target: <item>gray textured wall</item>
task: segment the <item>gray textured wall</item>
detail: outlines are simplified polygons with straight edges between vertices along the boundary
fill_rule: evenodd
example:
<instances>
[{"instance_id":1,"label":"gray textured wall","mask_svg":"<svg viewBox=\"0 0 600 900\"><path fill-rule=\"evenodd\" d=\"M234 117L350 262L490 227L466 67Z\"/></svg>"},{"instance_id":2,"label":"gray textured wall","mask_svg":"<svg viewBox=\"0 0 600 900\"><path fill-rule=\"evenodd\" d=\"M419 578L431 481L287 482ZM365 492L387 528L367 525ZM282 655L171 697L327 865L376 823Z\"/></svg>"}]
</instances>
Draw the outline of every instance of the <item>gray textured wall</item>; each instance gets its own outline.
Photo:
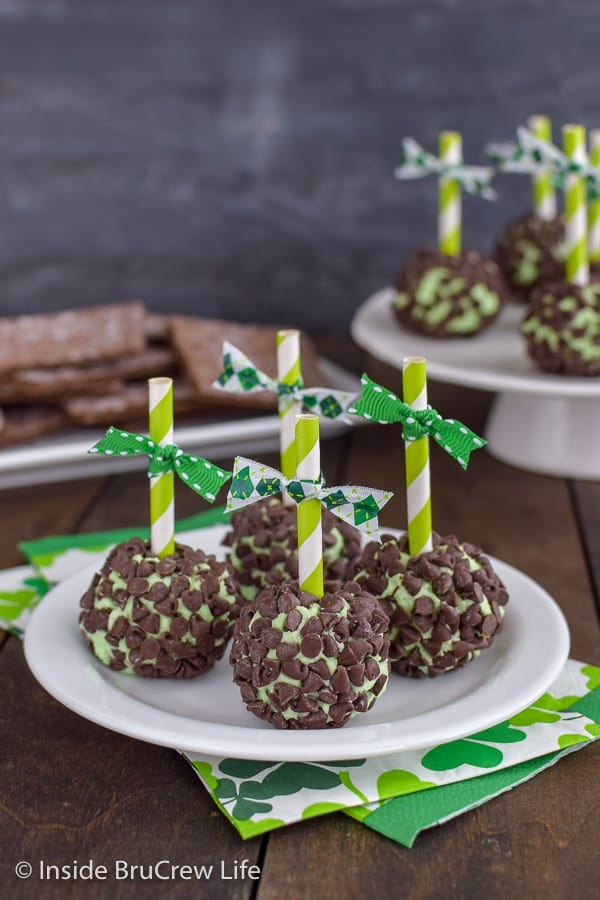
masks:
<instances>
[{"instance_id":1,"label":"gray textured wall","mask_svg":"<svg viewBox=\"0 0 600 900\"><path fill-rule=\"evenodd\" d=\"M600 125L600 3L596 0L199 0L0 0L0 312L4 314L142 296L151 307L320 327L346 327L353 310L369 292L389 282L407 251L435 241L436 186L430 180L401 185L391 178L402 135L411 134L432 148L439 129L453 127L465 134L465 157L476 162L487 139L506 139L531 112L548 112L558 124L570 119ZM465 202L465 243L486 249L495 229L529 202L527 179L502 177L502 200L494 205L468 198Z\"/></svg>"}]
</instances>

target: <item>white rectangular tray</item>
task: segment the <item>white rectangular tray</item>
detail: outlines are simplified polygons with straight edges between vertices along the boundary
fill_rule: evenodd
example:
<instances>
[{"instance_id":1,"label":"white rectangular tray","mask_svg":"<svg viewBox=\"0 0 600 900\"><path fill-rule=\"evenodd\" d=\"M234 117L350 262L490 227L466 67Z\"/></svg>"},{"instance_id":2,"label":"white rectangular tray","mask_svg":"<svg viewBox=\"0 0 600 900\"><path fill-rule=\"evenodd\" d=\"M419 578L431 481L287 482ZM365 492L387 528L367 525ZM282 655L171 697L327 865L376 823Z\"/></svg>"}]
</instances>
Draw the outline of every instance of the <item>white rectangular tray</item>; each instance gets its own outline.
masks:
<instances>
[{"instance_id":1,"label":"white rectangular tray","mask_svg":"<svg viewBox=\"0 0 600 900\"><path fill-rule=\"evenodd\" d=\"M125 458L90 456L86 451L105 434L105 429L86 429L80 428L28 444L0 450L0 490L30 485L83 478L144 468L148 464L144 457ZM277 450L279 446L279 420L277 415L244 416L243 411L232 410L232 418L211 423L201 419L187 421L183 427L176 427L176 444L188 452L195 452L210 459L216 459L238 455L254 455ZM360 382L357 376L327 360L320 359L321 369L332 387L342 390L360 392ZM322 419L321 432L323 439L345 432L350 426L350 421ZM360 423L365 421L351 416L353 422Z\"/></svg>"}]
</instances>

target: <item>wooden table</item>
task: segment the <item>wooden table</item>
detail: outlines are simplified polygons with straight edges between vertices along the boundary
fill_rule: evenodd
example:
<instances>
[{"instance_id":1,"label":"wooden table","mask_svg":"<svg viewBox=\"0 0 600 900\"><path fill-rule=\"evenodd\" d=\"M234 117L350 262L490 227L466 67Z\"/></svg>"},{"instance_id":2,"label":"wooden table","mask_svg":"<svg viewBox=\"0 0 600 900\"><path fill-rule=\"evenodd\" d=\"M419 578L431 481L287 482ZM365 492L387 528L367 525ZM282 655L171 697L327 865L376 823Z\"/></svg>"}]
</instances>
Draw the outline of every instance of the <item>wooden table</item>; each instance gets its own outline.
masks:
<instances>
[{"instance_id":1,"label":"wooden table","mask_svg":"<svg viewBox=\"0 0 600 900\"><path fill-rule=\"evenodd\" d=\"M423 898L588 898L598 897L600 813L599 744L584 748L522 786L453 821L422 834L409 851L339 813L299 824L244 842L217 809L185 761L172 751L138 742L100 728L65 709L43 691L28 672L19 640L5 636L0 649L1 716L0 837L2 844L2 898L88 897L251 898L270 900L325 897L362 900L366 897ZM569 482L516 471L478 451L465 475L441 450L432 452L435 527L443 533L453 531L528 573L554 596L567 616L572 636L572 657L600 664L600 631L596 601L600 587L600 484ZM0 493L5 526L0 537L0 567L20 564L16 542L49 534L95 530L143 523L147 504L145 478L131 474ZM261 867L260 881L158 882L60 882L18 881L13 871L19 860L63 864L91 859L108 865L117 858L148 865L164 858L176 863L231 864L244 858ZM393 428L363 428L323 445L323 463L330 482L372 483L398 492L381 516L383 525L400 526L405 522L400 432ZM440 408L479 429L489 400L487 395L432 386L431 401ZM196 494L177 488L178 513L183 517L199 510Z\"/></svg>"}]
</instances>

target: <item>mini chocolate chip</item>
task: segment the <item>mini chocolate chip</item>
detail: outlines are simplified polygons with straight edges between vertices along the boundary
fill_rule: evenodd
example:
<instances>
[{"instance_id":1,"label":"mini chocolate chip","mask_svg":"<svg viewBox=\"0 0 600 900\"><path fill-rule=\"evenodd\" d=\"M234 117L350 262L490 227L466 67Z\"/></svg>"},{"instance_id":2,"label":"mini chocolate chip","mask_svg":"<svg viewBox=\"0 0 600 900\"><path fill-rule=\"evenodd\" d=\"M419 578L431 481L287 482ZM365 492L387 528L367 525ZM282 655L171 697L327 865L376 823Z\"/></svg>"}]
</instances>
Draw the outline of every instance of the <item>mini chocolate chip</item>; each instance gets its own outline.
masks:
<instances>
[{"instance_id":1,"label":"mini chocolate chip","mask_svg":"<svg viewBox=\"0 0 600 900\"><path fill-rule=\"evenodd\" d=\"M323 687L324 683L323 679L316 673L310 670L302 686L303 690L310 693L318 691Z\"/></svg>"},{"instance_id":2,"label":"mini chocolate chip","mask_svg":"<svg viewBox=\"0 0 600 900\"><path fill-rule=\"evenodd\" d=\"M140 653L143 658L148 660L156 658L160 651L160 643L154 638L147 638L142 641L139 649Z\"/></svg>"},{"instance_id":3,"label":"mini chocolate chip","mask_svg":"<svg viewBox=\"0 0 600 900\"><path fill-rule=\"evenodd\" d=\"M160 619L158 615L154 614L150 614L139 620L139 627L148 633L155 634L159 632L160 626Z\"/></svg>"},{"instance_id":4,"label":"mini chocolate chip","mask_svg":"<svg viewBox=\"0 0 600 900\"><path fill-rule=\"evenodd\" d=\"M328 680L330 676L329 669L324 659L320 659L309 664L310 671L316 672L324 681Z\"/></svg>"},{"instance_id":5,"label":"mini chocolate chip","mask_svg":"<svg viewBox=\"0 0 600 900\"><path fill-rule=\"evenodd\" d=\"M481 630L482 634L488 637L494 634L498 626L498 622L496 618L493 614L488 614L483 620L481 626Z\"/></svg>"},{"instance_id":6,"label":"mini chocolate chip","mask_svg":"<svg viewBox=\"0 0 600 900\"><path fill-rule=\"evenodd\" d=\"M128 585L128 589L130 593L135 596L140 596L148 591L149 587L147 579L138 577L134 577L129 580Z\"/></svg>"},{"instance_id":7,"label":"mini chocolate chip","mask_svg":"<svg viewBox=\"0 0 600 900\"><path fill-rule=\"evenodd\" d=\"M323 623L318 615L317 617L313 616L312 618L309 618L301 630L300 633L302 636L310 634L315 634L320 635L323 631Z\"/></svg>"},{"instance_id":8,"label":"mini chocolate chip","mask_svg":"<svg viewBox=\"0 0 600 900\"><path fill-rule=\"evenodd\" d=\"M302 616L300 612L296 609L292 609L287 615L285 622L285 628L291 631L296 631L302 622Z\"/></svg>"},{"instance_id":9,"label":"mini chocolate chip","mask_svg":"<svg viewBox=\"0 0 600 900\"><path fill-rule=\"evenodd\" d=\"M375 696L378 696L384 688L387 682L387 675L382 673L373 686L372 691Z\"/></svg>"},{"instance_id":10,"label":"mini chocolate chip","mask_svg":"<svg viewBox=\"0 0 600 900\"><path fill-rule=\"evenodd\" d=\"M283 662L282 665L281 670L283 674L290 678L298 680L303 680L308 676L309 672L308 666L297 659L291 659Z\"/></svg>"},{"instance_id":11,"label":"mini chocolate chip","mask_svg":"<svg viewBox=\"0 0 600 900\"><path fill-rule=\"evenodd\" d=\"M170 626L169 632L172 637L179 640L186 634L188 633L190 624L189 620L180 616L173 619Z\"/></svg>"},{"instance_id":12,"label":"mini chocolate chip","mask_svg":"<svg viewBox=\"0 0 600 900\"><path fill-rule=\"evenodd\" d=\"M316 659L321 653L323 649L323 643L321 637L317 634L308 634L303 637L300 646L302 654L309 659Z\"/></svg>"},{"instance_id":13,"label":"mini chocolate chip","mask_svg":"<svg viewBox=\"0 0 600 900\"><path fill-rule=\"evenodd\" d=\"M282 641L277 647L275 651L277 659L282 660L288 660L297 655L298 649L298 644L294 642L288 642Z\"/></svg>"},{"instance_id":14,"label":"mini chocolate chip","mask_svg":"<svg viewBox=\"0 0 600 900\"><path fill-rule=\"evenodd\" d=\"M344 692L350 690L350 680L348 672L344 666L338 666L337 670L331 677L330 682L333 689L338 693Z\"/></svg>"},{"instance_id":15,"label":"mini chocolate chip","mask_svg":"<svg viewBox=\"0 0 600 900\"><path fill-rule=\"evenodd\" d=\"M159 561L156 567L157 572L162 576L170 575L176 570L177 564L176 560L171 557L166 557Z\"/></svg>"},{"instance_id":16,"label":"mini chocolate chip","mask_svg":"<svg viewBox=\"0 0 600 900\"><path fill-rule=\"evenodd\" d=\"M353 706L350 702L332 704L329 709L329 715L333 720L336 725L341 725L349 716L353 710Z\"/></svg>"},{"instance_id":17,"label":"mini chocolate chip","mask_svg":"<svg viewBox=\"0 0 600 900\"><path fill-rule=\"evenodd\" d=\"M165 600L169 594L169 590L167 585L161 582L156 582L149 587L149 589L145 592L144 597L150 601L156 603Z\"/></svg>"},{"instance_id":18,"label":"mini chocolate chip","mask_svg":"<svg viewBox=\"0 0 600 900\"><path fill-rule=\"evenodd\" d=\"M131 649L139 647L145 638L144 632L140 628L133 626L129 626L124 636L125 638L126 646Z\"/></svg>"},{"instance_id":19,"label":"mini chocolate chip","mask_svg":"<svg viewBox=\"0 0 600 900\"><path fill-rule=\"evenodd\" d=\"M275 628L265 628L262 632L261 637L261 641L264 646L270 649L276 648L282 642L282 634L280 630Z\"/></svg>"},{"instance_id":20,"label":"mini chocolate chip","mask_svg":"<svg viewBox=\"0 0 600 900\"><path fill-rule=\"evenodd\" d=\"M415 602L414 611L420 615L427 616L433 613L434 607L433 602L429 596L418 596Z\"/></svg>"}]
</instances>

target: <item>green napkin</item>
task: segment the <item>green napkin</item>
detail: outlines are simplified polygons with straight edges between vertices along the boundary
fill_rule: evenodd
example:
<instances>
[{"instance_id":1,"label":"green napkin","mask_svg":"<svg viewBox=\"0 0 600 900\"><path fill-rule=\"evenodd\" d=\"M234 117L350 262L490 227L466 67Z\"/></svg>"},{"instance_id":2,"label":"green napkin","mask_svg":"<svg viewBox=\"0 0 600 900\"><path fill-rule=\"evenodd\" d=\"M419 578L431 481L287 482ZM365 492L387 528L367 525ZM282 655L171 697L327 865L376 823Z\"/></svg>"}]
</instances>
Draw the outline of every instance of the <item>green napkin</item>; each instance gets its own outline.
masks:
<instances>
[{"instance_id":1,"label":"green napkin","mask_svg":"<svg viewBox=\"0 0 600 900\"><path fill-rule=\"evenodd\" d=\"M339 810L408 847L421 830L445 821L517 785L600 735L600 668L571 660L548 692L525 711L491 729L445 745L369 759L346 760L335 763L282 763L211 757L201 754L183 754L215 801L243 837L250 837L297 821ZM135 534L143 534L145 529L124 529L84 535L57 536L21 544L21 549L33 565L0 573L0 623L19 636L25 628L32 610L52 584L93 561L102 561L108 547ZM222 508L211 509L176 524L179 532L226 523Z\"/></svg>"}]
</instances>

